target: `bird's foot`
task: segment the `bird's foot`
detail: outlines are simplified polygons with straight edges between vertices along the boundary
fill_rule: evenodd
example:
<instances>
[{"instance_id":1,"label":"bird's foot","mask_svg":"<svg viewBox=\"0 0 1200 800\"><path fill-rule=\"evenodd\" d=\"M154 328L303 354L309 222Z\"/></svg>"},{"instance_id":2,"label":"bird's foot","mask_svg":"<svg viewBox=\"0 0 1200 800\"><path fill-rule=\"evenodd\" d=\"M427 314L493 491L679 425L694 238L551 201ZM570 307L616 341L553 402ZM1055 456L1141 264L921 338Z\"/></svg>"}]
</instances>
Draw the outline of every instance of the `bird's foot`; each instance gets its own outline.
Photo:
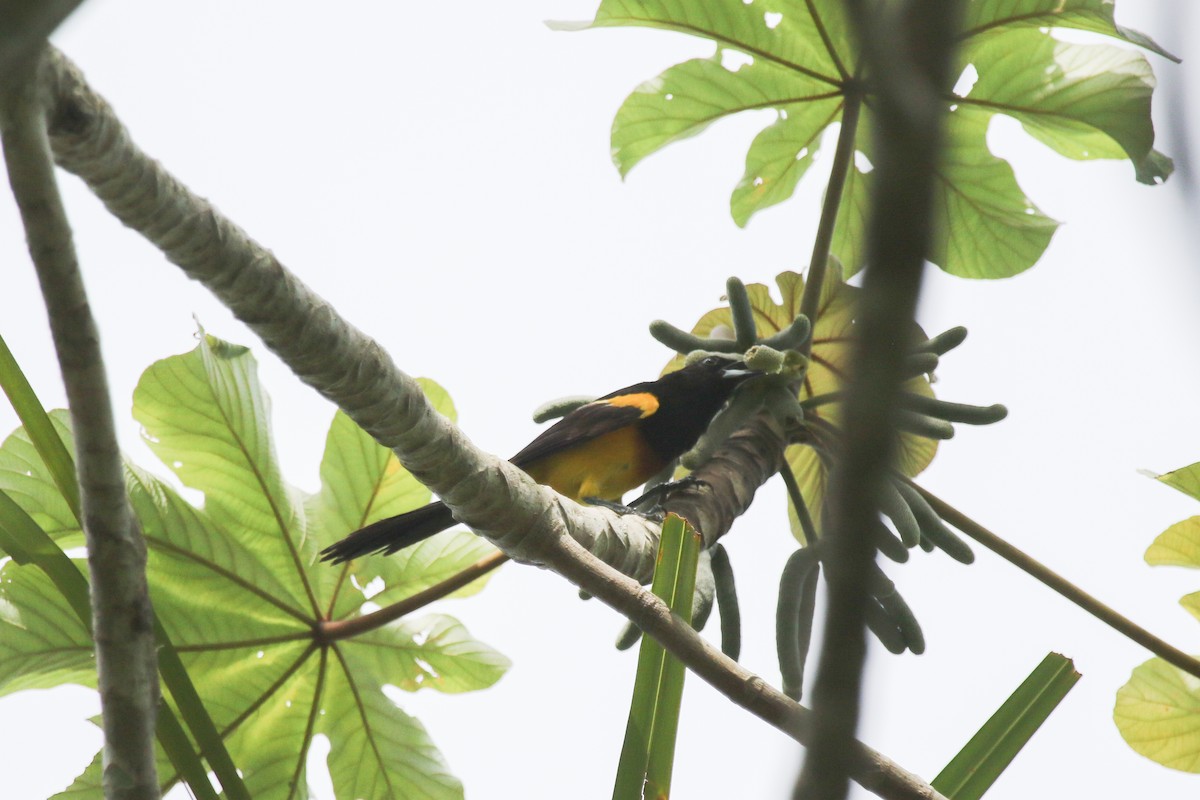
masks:
<instances>
[{"instance_id":1,"label":"bird's foot","mask_svg":"<svg viewBox=\"0 0 1200 800\"><path fill-rule=\"evenodd\" d=\"M656 501L650 510L654 511L661 511L662 506L673 493L684 489L710 485L707 482L692 475L688 475L676 481L668 481L653 487L629 504L632 508L640 508L650 501Z\"/></svg>"},{"instance_id":2,"label":"bird's foot","mask_svg":"<svg viewBox=\"0 0 1200 800\"><path fill-rule=\"evenodd\" d=\"M588 504L605 508L622 515L632 514L656 523L660 523L664 520L665 516L660 507L656 506L646 511L640 510L632 505L628 505L599 498L591 497L584 497L582 501Z\"/></svg>"}]
</instances>

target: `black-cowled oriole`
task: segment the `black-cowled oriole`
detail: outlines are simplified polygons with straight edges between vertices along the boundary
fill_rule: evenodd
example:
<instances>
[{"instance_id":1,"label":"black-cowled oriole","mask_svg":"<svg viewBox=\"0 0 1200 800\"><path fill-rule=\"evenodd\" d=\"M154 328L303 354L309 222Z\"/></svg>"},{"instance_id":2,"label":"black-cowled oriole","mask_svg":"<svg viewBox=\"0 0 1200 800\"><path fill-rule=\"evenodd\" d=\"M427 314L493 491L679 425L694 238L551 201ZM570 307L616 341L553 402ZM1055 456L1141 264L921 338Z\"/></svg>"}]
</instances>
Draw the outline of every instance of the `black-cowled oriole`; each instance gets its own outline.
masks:
<instances>
[{"instance_id":1,"label":"black-cowled oriole","mask_svg":"<svg viewBox=\"0 0 1200 800\"><path fill-rule=\"evenodd\" d=\"M696 444L712 420L741 382L760 373L747 369L743 362L711 356L650 382L633 384L573 410L509 460L536 480L577 501L619 501L624 493L642 484ZM419 542L455 524L449 508L439 501L410 512L384 519L358 530L321 552L324 560L340 563L375 551L389 554Z\"/></svg>"}]
</instances>

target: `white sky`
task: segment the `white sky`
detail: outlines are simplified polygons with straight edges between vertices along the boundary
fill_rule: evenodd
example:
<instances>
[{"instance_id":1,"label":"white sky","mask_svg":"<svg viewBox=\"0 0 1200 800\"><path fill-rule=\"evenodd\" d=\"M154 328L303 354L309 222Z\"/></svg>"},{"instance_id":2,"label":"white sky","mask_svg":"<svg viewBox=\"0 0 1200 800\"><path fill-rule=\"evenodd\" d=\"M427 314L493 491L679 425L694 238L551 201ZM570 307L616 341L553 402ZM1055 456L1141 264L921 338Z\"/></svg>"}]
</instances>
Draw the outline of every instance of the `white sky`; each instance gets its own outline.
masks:
<instances>
[{"instance_id":1,"label":"white sky","mask_svg":"<svg viewBox=\"0 0 1200 800\"><path fill-rule=\"evenodd\" d=\"M655 30L550 33L541 20L590 18L595 4L584 0L456 4L362 2L340 6L271 2L156 3L89 3L55 36L152 156L250 232L358 326L384 343L404 370L437 379L452 393L469 436L498 455L514 452L536 433L529 411L552 396L603 391L655 375L668 354L644 332L655 317L686 326L715 305L729 274L757 283L806 264L817 215L820 174L805 182L795 200L762 214L740 231L728 216L728 194L741 174L745 148L766 117L746 114L652 157L621 183L609 159L608 133L615 108L636 85L681 59L711 53L711 44ZM1141 553L1161 529L1196 512L1196 503L1137 474L1139 467L1162 472L1197 461L1197 240L1185 224L1178 184L1152 189L1135 184L1128 162L1068 163L1002 123L992 137L1034 202L1064 224L1040 265L1014 280L975 283L930 272L920 318L929 333L965 323L972 336L942 364L937 389L947 400L1008 404L1012 415L998 427L959 430L922 479L933 491L1185 650L1200 651L1200 627L1176 603L1200 585L1197 574L1146 567ZM907 565L885 567L921 620L930 647L922 658L873 651L862 737L907 768L931 778L1049 649L1073 655L1084 679L988 796L1169 797L1196 792L1196 778L1161 768L1130 751L1110 721L1115 691L1147 654L986 552L969 568L918 551ZM422 720L474 800L609 796L636 659L611 648L620 620L551 574L508 565L481 596L441 606L516 662L495 689L465 696L397 695ZM151 361L193 348L194 314L217 336L258 345L208 294L105 213L75 178L61 179L104 347L123 445L141 464L154 464L128 411L133 386ZM789 740L690 678L675 771L678 798L786 797L801 755ZM91 692L66 688L0 699L0 794L11 800L35 800L67 786L100 746ZM745 665L777 682L773 636L776 581L791 541L781 487L772 483L727 540L741 592ZM3 334L46 404L63 405L63 391L13 203L0 196L0 316ZM331 408L258 349L287 478L311 491ZM1118 18L1187 57L1185 29L1157 19L1155 3L1125 1ZM0 407L0 431L17 425L11 410ZM1154 59L1159 74L1184 70Z\"/></svg>"}]
</instances>

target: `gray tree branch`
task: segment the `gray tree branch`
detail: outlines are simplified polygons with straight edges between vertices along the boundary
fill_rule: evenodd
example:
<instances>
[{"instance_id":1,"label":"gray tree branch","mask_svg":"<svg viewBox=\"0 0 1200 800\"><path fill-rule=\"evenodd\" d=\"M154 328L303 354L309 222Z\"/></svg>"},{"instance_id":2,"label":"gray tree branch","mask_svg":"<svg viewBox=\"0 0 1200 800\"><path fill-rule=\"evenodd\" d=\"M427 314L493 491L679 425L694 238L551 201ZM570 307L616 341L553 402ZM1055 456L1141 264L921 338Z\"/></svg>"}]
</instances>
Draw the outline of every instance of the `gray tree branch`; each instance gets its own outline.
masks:
<instances>
[{"instance_id":1,"label":"gray tree branch","mask_svg":"<svg viewBox=\"0 0 1200 800\"><path fill-rule=\"evenodd\" d=\"M146 546L127 503L122 465L96 327L81 278L68 222L58 192L33 63L23 65L22 78L9 81L0 101L0 129L11 187L21 212L30 251L41 286L68 399L76 444L76 466L87 546L93 626L104 733L104 789L106 797L140 800L159 797L154 748L156 709L159 696L153 619L145 575Z\"/></svg>"}]
</instances>

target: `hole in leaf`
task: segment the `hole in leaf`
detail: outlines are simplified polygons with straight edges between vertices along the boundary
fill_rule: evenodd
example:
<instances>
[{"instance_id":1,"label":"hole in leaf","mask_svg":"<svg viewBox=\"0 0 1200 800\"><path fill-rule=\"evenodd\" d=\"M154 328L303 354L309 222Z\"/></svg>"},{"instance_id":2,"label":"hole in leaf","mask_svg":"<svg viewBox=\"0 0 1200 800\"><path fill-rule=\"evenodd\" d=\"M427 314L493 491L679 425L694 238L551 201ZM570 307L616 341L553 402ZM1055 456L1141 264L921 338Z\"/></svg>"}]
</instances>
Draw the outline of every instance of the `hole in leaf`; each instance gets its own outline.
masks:
<instances>
[{"instance_id":1,"label":"hole in leaf","mask_svg":"<svg viewBox=\"0 0 1200 800\"><path fill-rule=\"evenodd\" d=\"M854 155L855 166L859 171L864 174L870 173L873 169L873 165L865 154L861 151L856 151Z\"/></svg>"},{"instance_id":2,"label":"hole in leaf","mask_svg":"<svg viewBox=\"0 0 1200 800\"><path fill-rule=\"evenodd\" d=\"M725 69L731 72L735 72L743 66L754 64L754 58L748 54L738 51L725 49L721 51L721 66Z\"/></svg>"},{"instance_id":3,"label":"hole in leaf","mask_svg":"<svg viewBox=\"0 0 1200 800\"><path fill-rule=\"evenodd\" d=\"M776 12L766 12L764 15L764 21L768 29L775 29L781 22L784 14Z\"/></svg>"},{"instance_id":4,"label":"hole in leaf","mask_svg":"<svg viewBox=\"0 0 1200 800\"><path fill-rule=\"evenodd\" d=\"M978 80L979 76L978 72L973 64L968 64L960 75L953 88L953 93L960 97L967 97Z\"/></svg>"}]
</instances>

